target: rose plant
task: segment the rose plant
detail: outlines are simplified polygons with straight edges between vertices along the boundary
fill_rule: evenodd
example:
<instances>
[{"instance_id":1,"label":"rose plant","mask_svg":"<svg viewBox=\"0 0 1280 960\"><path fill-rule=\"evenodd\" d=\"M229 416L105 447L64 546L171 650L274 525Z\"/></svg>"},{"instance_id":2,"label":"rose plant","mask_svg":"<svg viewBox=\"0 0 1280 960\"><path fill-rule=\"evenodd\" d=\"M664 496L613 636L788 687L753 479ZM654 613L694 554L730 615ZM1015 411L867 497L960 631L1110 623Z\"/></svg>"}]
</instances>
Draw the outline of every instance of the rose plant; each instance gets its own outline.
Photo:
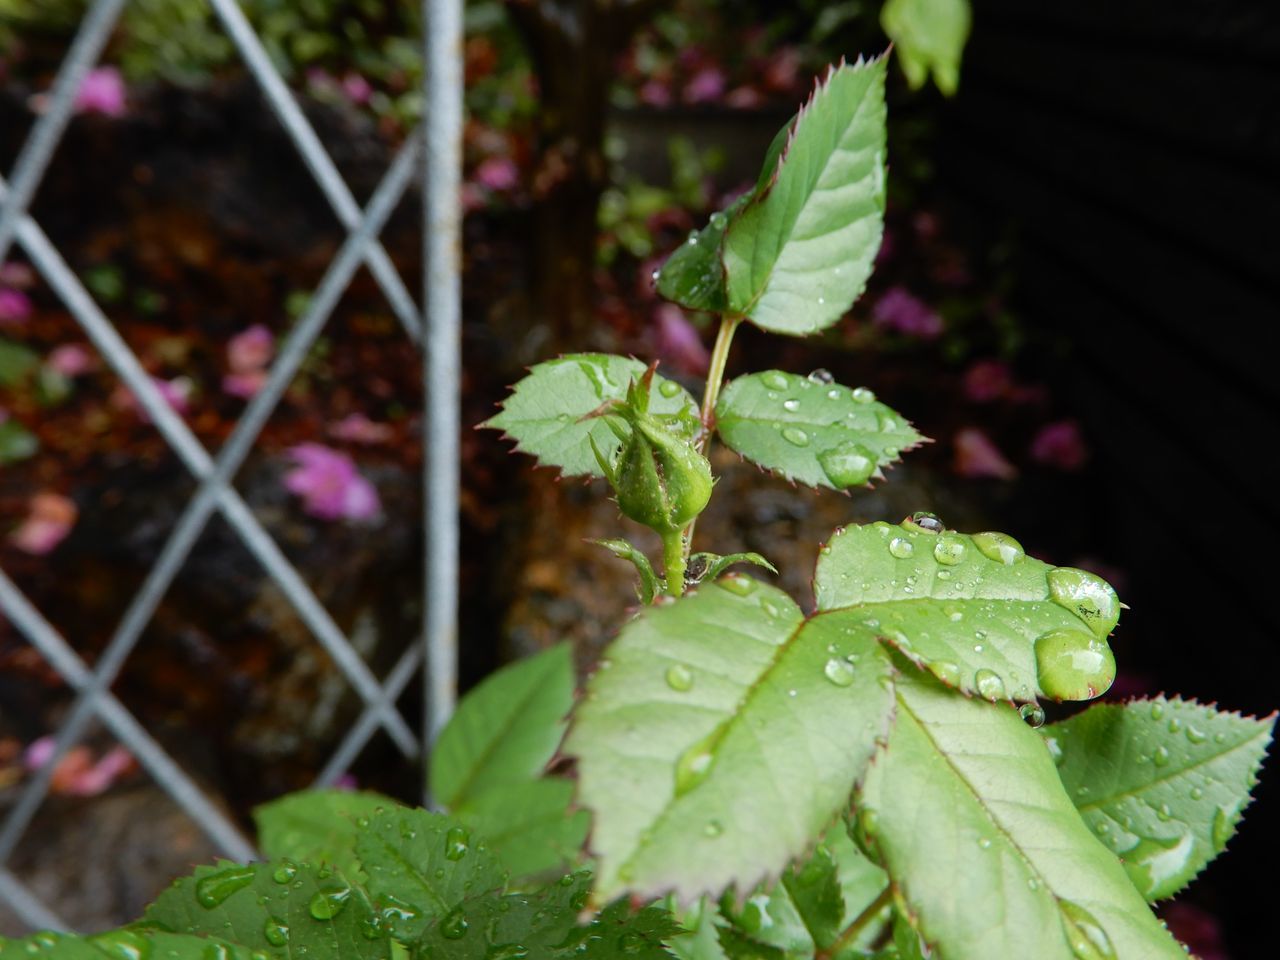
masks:
<instances>
[{"instance_id":1,"label":"rose plant","mask_svg":"<svg viewBox=\"0 0 1280 960\"><path fill-rule=\"evenodd\" d=\"M707 447L716 438L745 459L802 485L847 490L864 486L924 439L901 413L825 374L764 370L723 382L734 331L744 322L786 337L813 334L837 322L863 290L880 243L885 199L885 58L833 67L774 141L755 187L691 236L655 276L659 293L684 307L718 314L720 326L701 400L635 358L572 354L534 366L488 423L563 476L606 479L624 516L657 532L664 546L657 561L621 537L601 544L636 567L639 604L577 696L568 649L554 648L497 673L469 693L433 748L429 778L438 812L411 809L374 794L318 791L290 796L258 810L263 863L203 866L168 889L135 925L84 939L41 934L0 947L0 956L321 960L584 958L978 960L1132 960L1186 955L1149 906L1180 891L1228 842L1247 803L1274 724L1172 697L1096 705L1047 726L1041 701L1085 701L1106 692L1116 673L1109 640L1124 605L1098 575L1035 560L1007 533L954 531L932 513L839 529L818 549L812 609L740 568L770 564L760 555L693 552L694 523L715 491Z\"/></svg>"}]
</instances>

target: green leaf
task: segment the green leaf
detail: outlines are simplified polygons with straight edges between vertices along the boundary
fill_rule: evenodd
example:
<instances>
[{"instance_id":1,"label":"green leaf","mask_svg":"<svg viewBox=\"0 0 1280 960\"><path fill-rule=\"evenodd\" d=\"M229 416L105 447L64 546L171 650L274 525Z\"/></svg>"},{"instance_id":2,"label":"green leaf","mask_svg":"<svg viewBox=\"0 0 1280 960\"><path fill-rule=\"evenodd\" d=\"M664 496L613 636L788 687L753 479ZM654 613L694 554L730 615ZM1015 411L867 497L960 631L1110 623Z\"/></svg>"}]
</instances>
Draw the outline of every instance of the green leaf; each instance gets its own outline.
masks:
<instances>
[{"instance_id":1,"label":"green leaf","mask_svg":"<svg viewBox=\"0 0 1280 960\"><path fill-rule=\"evenodd\" d=\"M788 479L814 486L840 490L866 484L874 477L882 477L881 470L899 459L899 454L925 441L907 420L877 400L866 388L851 389L817 379L771 370L737 378L726 386L716 406L716 429L726 445L749 460Z\"/></svg>"},{"instance_id":2,"label":"green leaf","mask_svg":"<svg viewBox=\"0 0 1280 960\"><path fill-rule=\"evenodd\" d=\"M435 800L454 809L492 788L535 780L558 747L564 730L564 720L573 704L574 676L570 645L562 644L503 668L487 677L464 697L438 738L430 758L430 783Z\"/></svg>"},{"instance_id":3,"label":"green leaf","mask_svg":"<svg viewBox=\"0 0 1280 960\"><path fill-rule=\"evenodd\" d=\"M707 226L692 235L671 254L657 275L657 290L660 295L690 309L722 313L727 309L725 268L722 259L723 236L730 222L752 197L747 193L723 211L713 213Z\"/></svg>"},{"instance_id":4,"label":"green leaf","mask_svg":"<svg viewBox=\"0 0 1280 960\"><path fill-rule=\"evenodd\" d=\"M612 902L590 923L573 931L563 945L564 956L593 960L668 960L670 955L663 942L682 933L682 929L667 910L657 905L649 905L633 913L626 899Z\"/></svg>"},{"instance_id":5,"label":"green leaf","mask_svg":"<svg viewBox=\"0 0 1280 960\"><path fill-rule=\"evenodd\" d=\"M591 874L583 873L565 876L558 882L532 894L485 894L465 899L451 911L427 927L415 943L414 955L423 958L437 957L449 960L519 960L526 957L540 959L570 955L562 946L573 933L578 911L585 905L590 893Z\"/></svg>"},{"instance_id":6,"label":"green leaf","mask_svg":"<svg viewBox=\"0 0 1280 960\"><path fill-rule=\"evenodd\" d=\"M589 542L606 548L618 558L628 560L635 566L638 575L637 594L641 604L649 604L662 587L646 555L627 540L619 538L596 539Z\"/></svg>"},{"instance_id":7,"label":"green leaf","mask_svg":"<svg viewBox=\"0 0 1280 960\"><path fill-rule=\"evenodd\" d=\"M665 942L670 952L681 960L727 960L727 956L719 938L720 915L711 901L704 897L696 902L680 916L682 932L669 938ZM674 909L673 898L668 898L668 909Z\"/></svg>"},{"instance_id":8,"label":"green leaf","mask_svg":"<svg viewBox=\"0 0 1280 960\"><path fill-rule=\"evenodd\" d=\"M398 809L375 816L367 829L361 831L357 840L357 854L368 876L368 889L390 933L401 941L417 940L432 922L446 916L466 899L502 889L507 875L496 857L457 820L423 810Z\"/></svg>"},{"instance_id":9,"label":"green leaf","mask_svg":"<svg viewBox=\"0 0 1280 960\"><path fill-rule=\"evenodd\" d=\"M591 446L592 439L607 461L611 461L622 444L604 418L581 419L610 400L624 400L629 382L641 379L647 367L641 361L608 354L571 354L534 366L526 377L519 381L502 405L502 411L481 426L502 430L518 443L516 449L536 457L541 464L560 467L563 476L603 476ZM674 381L654 375L649 411L660 419L679 416L689 431L697 427L697 405L687 391Z\"/></svg>"},{"instance_id":10,"label":"green leaf","mask_svg":"<svg viewBox=\"0 0 1280 960\"><path fill-rule=\"evenodd\" d=\"M169 960L251 960L251 951L245 947L222 940L140 928L123 928L86 936L80 936L43 931L21 939L0 938L0 958L22 960L37 956L44 960L127 960L134 957L143 960L153 956Z\"/></svg>"},{"instance_id":11,"label":"green leaf","mask_svg":"<svg viewBox=\"0 0 1280 960\"><path fill-rule=\"evenodd\" d=\"M1150 901L1176 894L1224 848L1240 820L1272 736L1275 717L1260 720L1177 699L1158 699L1120 704L1101 704L1045 729L1067 794L1073 799L1085 822L1121 859L1135 887Z\"/></svg>"},{"instance_id":12,"label":"green leaf","mask_svg":"<svg viewBox=\"0 0 1280 960\"><path fill-rule=\"evenodd\" d=\"M39 442L35 436L16 420L10 419L0 422L0 465L15 463L33 456L39 448Z\"/></svg>"},{"instance_id":13,"label":"green leaf","mask_svg":"<svg viewBox=\"0 0 1280 960\"><path fill-rule=\"evenodd\" d=\"M390 956L390 943L379 931L379 924L363 889L349 882L341 871L284 860L243 866L221 861L215 866L199 866L193 875L175 881L145 912L145 921L169 932L219 937L278 960L291 960L304 954L310 960L384 960Z\"/></svg>"},{"instance_id":14,"label":"green leaf","mask_svg":"<svg viewBox=\"0 0 1280 960\"><path fill-rule=\"evenodd\" d=\"M576 860L585 840L590 823L589 813L572 809L574 783L563 778L549 777L524 783L497 786L476 795L454 812L456 816L471 827L515 877L521 877L553 871L562 871Z\"/></svg>"},{"instance_id":15,"label":"green leaf","mask_svg":"<svg viewBox=\"0 0 1280 960\"><path fill-rule=\"evenodd\" d=\"M888 746L875 757L857 798L861 826L911 912L925 940L949 960L988 960L995 957L1034 957L1038 960L1099 960L1103 958L1185 958L1185 954L1154 917L1117 862L1085 826L1063 788L1044 742L1011 708L958 697L905 663L896 684L897 716Z\"/></svg>"},{"instance_id":16,"label":"green leaf","mask_svg":"<svg viewBox=\"0 0 1280 960\"><path fill-rule=\"evenodd\" d=\"M921 88L932 71L935 84L942 93L951 97L958 88L960 63L971 26L971 12L969 0L888 0L881 11L881 24L886 33L894 42L896 55L910 86L914 89Z\"/></svg>"},{"instance_id":17,"label":"green leaf","mask_svg":"<svg viewBox=\"0 0 1280 960\"><path fill-rule=\"evenodd\" d=\"M14 387L20 384L39 364L39 356L26 346L4 338L0 338L0 388Z\"/></svg>"},{"instance_id":18,"label":"green leaf","mask_svg":"<svg viewBox=\"0 0 1280 960\"><path fill-rule=\"evenodd\" d=\"M701 571L696 578L697 582L714 580L731 567L740 563L748 563L765 568L775 574L779 572L764 556L754 552L741 552L723 556L707 552L700 552L692 555L690 559L690 569L695 570L701 564Z\"/></svg>"},{"instance_id":19,"label":"green leaf","mask_svg":"<svg viewBox=\"0 0 1280 960\"><path fill-rule=\"evenodd\" d=\"M626 889L650 896L673 890L684 903L737 882L742 890L778 873L819 835L842 805L889 719L888 664L870 632L851 633L840 616L819 616L806 621L795 603L780 591L743 576L729 576L669 604L646 608L624 628L589 683L564 749L579 760L579 801L593 812L592 851L599 856L598 896L607 898Z\"/></svg>"},{"instance_id":20,"label":"green leaf","mask_svg":"<svg viewBox=\"0 0 1280 960\"><path fill-rule=\"evenodd\" d=\"M755 194L728 226L723 245L729 311L743 315L764 330L801 336L826 328L842 316L862 292L881 242L885 201L885 153L884 58L832 68L791 123L783 145L768 157Z\"/></svg>"},{"instance_id":21,"label":"green leaf","mask_svg":"<svg viewBox=\"0 0 1280 960\"><path fill-rule=\"evenodd\" d=\"M964 693L994 700L1031 701L1042 695L1057 699L1081 699L1104 692L1114 677L1114 662L1105 641L1119 615L1119 603L1110 587L1094 575L1068 568L1055 568L1031 557L1008 535L989 533L970 535L950 531L934 532L926 525L941 523L925 514L925 526L909 520L898 526L881 522L839 530L821 551L814 580L818 610L842 609L859 616L863 624L912 661ZM1076 642L1106 661L1080 679L1080 696L1064 696L1060 675L1063 665L1045 654L1061 640ZM1046 690L1040 667L1048 669L1051 682ZM1049 637L1037 653L1037 639Z\"/></svg>"},{"instance_id":22,"label":"green leaf","mask_svg":"<svg viewBox=\"0 0 1280 960\"><path fill-rule=\"evenodd\" d=\"M818 846L811 857L803 865L790 867L783 875L782 885L802 920L815 946L822 950L832 945L840 931L845 912L845 906L836 859L822 846Z\"/></svg>"},{"instance_id":23,"label":"green leaf","mask_svg":"<svg viewBox=\"0 0 1280 960\"><path fill-rule=\"evenodd\" d=\"M253 813L259 836L259 845L264 855L270 859L288 858L317 865L328 864L359 878L359 868L355 847L359 818L368 818L384 810L399 806L398 802L377 793L334 790L304 790L286 796L256 808Z\"/></svg>"}]
</instances>

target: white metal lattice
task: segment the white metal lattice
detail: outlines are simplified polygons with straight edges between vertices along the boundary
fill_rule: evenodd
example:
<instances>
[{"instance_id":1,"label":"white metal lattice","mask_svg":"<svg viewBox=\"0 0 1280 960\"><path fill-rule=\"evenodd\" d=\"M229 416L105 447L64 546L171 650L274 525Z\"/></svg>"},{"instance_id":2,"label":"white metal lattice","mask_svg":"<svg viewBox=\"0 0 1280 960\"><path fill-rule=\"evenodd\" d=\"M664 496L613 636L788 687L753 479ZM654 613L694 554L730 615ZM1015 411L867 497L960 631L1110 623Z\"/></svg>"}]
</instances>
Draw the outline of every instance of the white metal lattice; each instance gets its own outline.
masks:
<instances>
[{"instance_id":1,"label":"white metal lattice","mask_svg":"<svg viewBox=\"0 0 1280 960\"><path fill-rule=\"evenodd\" d=\"M212 8L348 235L273 363L268 379L217 454L212 457L168 404L113 325L27 211L69 121L82 80L98 60L127 0L93 0L54 82L45 112L34 125L7 181L0 176L0 264L14 242L21 247L199 484L100 657L91 669L0 569L0 611L77 693L58 732L52 756L30 779L0 826L0 900L33 928L67 928L5 865L47 796L58 761L96 719L105 725L222 852L235 859L252 859L255 848L111 693L113 683L212 514L219 512L287 598L364 703L363 711L316 781L328 785L344 773L376 730L382 727L405 756L416 759L452 709L456 686L456 630L460 280L458 191L460 180L462 107L461 0L423 0L425 122L405 143L362 211L235 0L209 0ZM409 338L424 347L424 420L425 593L423 634L380 683L230 483L361 263L367 265ZM423 172L425 309L418 308L377 237L416 173ZM425 659L427 711L419 737L394 705Z\"/></svg>"}]
</instances>

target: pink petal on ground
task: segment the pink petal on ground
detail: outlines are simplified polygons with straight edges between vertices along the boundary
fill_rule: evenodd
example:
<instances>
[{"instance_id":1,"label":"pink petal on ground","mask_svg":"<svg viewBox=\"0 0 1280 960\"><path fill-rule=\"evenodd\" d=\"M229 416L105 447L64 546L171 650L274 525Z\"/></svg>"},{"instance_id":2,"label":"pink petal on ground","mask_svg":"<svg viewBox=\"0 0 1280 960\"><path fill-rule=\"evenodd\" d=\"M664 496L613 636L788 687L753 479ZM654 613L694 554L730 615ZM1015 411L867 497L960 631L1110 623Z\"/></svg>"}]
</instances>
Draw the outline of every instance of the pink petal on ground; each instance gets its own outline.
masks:
<instances>
[{"instance_id":1,"label":"pink petal on ground","mask_svg":"<svg viewBox=\"0 0 1280 960\"><path fill-rule=\"evenodd\" d=\"M35 282L35 273L28 264L14 261L0 265L0 287L9 287L23 289L31 288Z\"/></svg>"},{"instance_id":2,"label":"pink petal on ground","mask_svg":"<svg viewBox=\"0 0 1280 960\"><path fill-rule=\"evenodd\" d=\"M28 515L21 525L9 535L10 542L18 549L29 554L40 556L47 555L63 541L70 532L78 517L78 510L73 501L59 494L43 492L31 497Z\"/></svg>"},{"instance_id":3,"label":"pink petal on ground","mask_svg":"<svg viewBox=\"0 0 1280 960\"><path fill-rule=\"evenodd\" d=\"M256 324L233 336L227 343L227 360L232 371L238 373L253 372L263 369L269 364L275 353L274 337L270 330L261 324Z\"/></svg>"},{"instance_id":4,"label":"pink petal on ground","mask_svg":"<svg viewBox=\"0 0 1280 960\"><path fill-rule=\"evenodd\" d=\"M136 765L134 758L124 747L117 745L111 749L91 767L78 773L70 779L65 792L69 794L84 797L96 796L104 792L122 776L133 770Z\"/></svg>"},{"instance_id":5,"label":"pink petal on ground","mask_svg":"<svg viewBox=\"0 0 1280 960\"><path fill-rule=\"evenodd\" d=\"M698 70L685 85L683 92L683 98L685 102L692 104L710 103L718 100L723 96L726 86L725 76L719 68L714 66L707 66Z\"/></svg>"},{"instance_id":6,"label":"pink petal on ground","mask_svg":"<svg viewBox=\"0 0 1280 960\"><path fill-rule=\"evenodd\" d=\"M88 348L80 344L65 344L57 347L51 352L46 362L46 367L50 370L65 377L73 378L84 374L96 368L97 364L96 357Z\"/></svg>"},{"instance_id":7,"label":"pink petal on ground","mask_svg":"<svg viewBox=\"0 0 1280 960\"><path fill-rule=\"evenodd\" d=\"M388 424L373 422L362 413L352 413L338 422L330 426L328 430L329 435L341 441L365 444L375 444L388 442L395 437L394 429Z\"/></svg>"},{"instance_id":8,"label":"pink petal on ground","mask_svg":"<svg viewBox=\"0 0 1280 960\"><path fill-rule=\"evenodd\" d=\"M1002 361L989 359L977 361L970 365L963 375L963 391L966 398L974 403L983 403L990 402L1006 395L1012 387L1012 379L1009 366Z\"/></svg>"},{"instance_id":9,"label":"pink petal on ground","mask_svg":"<svg viewBox=\"0 0 1280 960\"><path fill-rule=\"evenodd\" d=\"M343 78L341 85L344 94L350 102L358 106L367 104L375 91L369 81L361 75L356 73L348 73Z\"/></svg>"},{"instance_id":10,"label":"pink petal on ground","mask_svg":"<svg viewBox=\"0 0 1280 960\"><path fill-rule=\"evenodd\" d=\"M973 478L994 478L1008 480L1017 476L1017 468L1006 459L993 442L983 431L977 428L969 427L957 431L954 440L955 453L953 464L954 471L961 476Z\"/></svg>"},{"instance_id":11,"label":"pink petal on ground","mask_svg":"<svg viewBox=\"0 0 1280 960\"><path fill-rule=\"evenodd\" d=\"M509 191L515 188L519 182L519 171L515 163L508 157L495 157L487 158L479 164L473 175L473 181L492 191L499 192Z\"/></svg>"},{"instance_id":12,"label":"pink petal on ground","mask_svg":"<svg viewBox=\"0 0 1280 960\"><path fill-rule=\"evenodd\" d=\"M766 88L779 93L789 93L795 90L798 85L802 63L800 51L795 46L784 46L771 55L765 67L763 81Z\"/></svg>"},{"instance_id":13,"label":"pink petal on ground","mask_svg":"<svg viewBox=\"0 0 1280 960\"><path fill-rule=\"evenodd\" d=\"M668 84L657 80L649 80L642 85L638 92L638 99L643 104L655 107L668 107L672 101L672 94Z\"/></svg>"},{"instance_id":14,"label":"pink petal on ground","mask_svg":"<svg viewBox=\"0 0 1280 960\"><path fill-rule=\"evenodd\" d=\"M48 763L53 754L55 746L55 737L46 735L31 742L26 748L23 755L23 764L28 771L33 772L40 769Z\"/></svg>"},{"instance_id":15,"label":"pink petal on ground","mask_svg":"<svg viewBox=\"0 0 1280 960\"><path fill-rule=\"evenodd\" d=\"M32 305L28 296L19 290L10 288L0 288L0 327L18 327L26 324L32 312Z\"/></svg>"},{"instance_id":16,"label":"pink petal on ground","mask_svg":"<svg viewBox=\"0 0 1280 960\"><path fill-rule=\"evenodd\" d=\"M113 117L122 116L126 111L126 93L124 81L120 73L116 68L107 66L93 69L86 75L77 94L74 105L76 110L81 113L94 112Z\"/></svg>"},{"instance_id":17,"label":"pink petal on ground","mask_svg":"<svg viewBox=\"0 0 1280 960\"><path fill-rule=\"evenodd\" d=\"M259 392L268 379L268 373L264 370L250 372L226 374L222 381L222 389L224 393L243 399L251 398Z\"/></svg>"},{"instance_id":18,"label":"pink petal on ground","mask_svg":"<svg viewBox=\"0 0 1280 960\"><path fill-rule=\"evenodd\" d=\"M737 109L753 109L761 105L764 101L763 96L754 88L747 86L741 86L729 91L724 100L725 105Z\"/></svg>"},{"instance_id":19,"label":"pink petal on ground","mask_svg":"<svg viewBox=\"0 0 1280 960\"><path fill-rule=\"evenodd\" d=\"M1080 469L1087 461L1089 454L1077 422L1069 419L1048 424L1039 431L1032 442L1030 450L1031 457L1038 462L1061 470L1072 471Z\"/></svg>"},{"instance_id":20,"label":"pink petal on ground","mask_svg":"<svg viewBox=\"0 0 1280 960\"><path fill-rule=\"evenodd\" d=\"M900 286L895 286L886 291L876 303L872 310L872 320L876 326L908 336L926 340L933 339L940 335L943 329L943 319L922 301Z\"/></svg>"},{"instance_id":21,"label":"pink petal on ground","mask_svg":"<svg viewBox=\"0 0 1280 960\"><path fill-rule=\"evenodd\" d=\"M655 326L655 349L659 358L681 372L692 374L704 374L708 369L710 357L698 331L686 318L682 310L675 305L663 303L655 307L653 315Z\"/></svg>"},{"instance_id":22,"label":"pink petal on ground","mask_svg":"<svg viewBox=\"0 0 1280 960\"><path fill-rule=\"evenodd\" d=\"M298 466L283 477L286 489L302 498L304 511L320 519L331 520L345 519L362 520L371 518L379 512L380 506L376 491L368 480L359 475L352 460L344 454L320 444L306 443L293 448L288 452Z\"/></svg>"}]
</instances>

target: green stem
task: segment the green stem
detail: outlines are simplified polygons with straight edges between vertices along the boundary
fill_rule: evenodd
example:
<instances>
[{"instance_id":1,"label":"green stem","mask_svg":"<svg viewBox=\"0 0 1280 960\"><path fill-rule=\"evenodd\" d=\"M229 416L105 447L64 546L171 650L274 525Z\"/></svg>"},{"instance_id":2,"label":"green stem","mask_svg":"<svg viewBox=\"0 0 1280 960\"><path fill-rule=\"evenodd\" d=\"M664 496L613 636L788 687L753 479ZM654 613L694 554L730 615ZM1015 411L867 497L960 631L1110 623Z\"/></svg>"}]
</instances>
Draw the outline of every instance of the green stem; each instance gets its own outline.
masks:
<instances>
[{"instance_id":1,"label":"green stem","mask_svg":"<svg viewBox=\"0 0 1280 960\"><path fill-rule=\"evenodd\" d=\"M704 432L699 442L699 450L704 453L709 444L714 420L714 411L723 383L725 370L730 349L735 331L742 320L742 316L729 314L722 317L721 322L711 356L701 411L701 416Z\"/></svg>"},{"instance_id":2,"label":"green stem","mask_svg":"<svg viewBox=\"0 0 1280 960\"><path fill-rule=\"evenodd\" d=\"M662 534L663 543L664 573L668 594L678 596L683 595L687 565L687 541L681 531L676 530Z\"/></svg>"},{"instance_id":3,"label":"green stem","mask_svg":"<svg viewBox=\"0 0 1280 960\"><path fill-rule=\"evenodd\" d=\"M701 410L702 434L698 442L698 452L705 454L710 442L714 420L714 412L723 383L726 366L734 334L743 317L739 315L727 314L722 316L716 339L711 356ZM682 571L687 564L691 551L696 520L696 516L684 530L681 560Z\"/></svg>"},{"instance_id":4,"label":"green stem","mask_svg":"<svg viewBox=\"0 0 1280 960\"><path fill-rule=\"evenodd\" d=\"M838 955L853 943L866 926L873 921L892 900L892 887L886 887L872 903L868 906L846 927L829 947L815 952L815 960L827 960Z\"/></svg>"}]
</instances>

